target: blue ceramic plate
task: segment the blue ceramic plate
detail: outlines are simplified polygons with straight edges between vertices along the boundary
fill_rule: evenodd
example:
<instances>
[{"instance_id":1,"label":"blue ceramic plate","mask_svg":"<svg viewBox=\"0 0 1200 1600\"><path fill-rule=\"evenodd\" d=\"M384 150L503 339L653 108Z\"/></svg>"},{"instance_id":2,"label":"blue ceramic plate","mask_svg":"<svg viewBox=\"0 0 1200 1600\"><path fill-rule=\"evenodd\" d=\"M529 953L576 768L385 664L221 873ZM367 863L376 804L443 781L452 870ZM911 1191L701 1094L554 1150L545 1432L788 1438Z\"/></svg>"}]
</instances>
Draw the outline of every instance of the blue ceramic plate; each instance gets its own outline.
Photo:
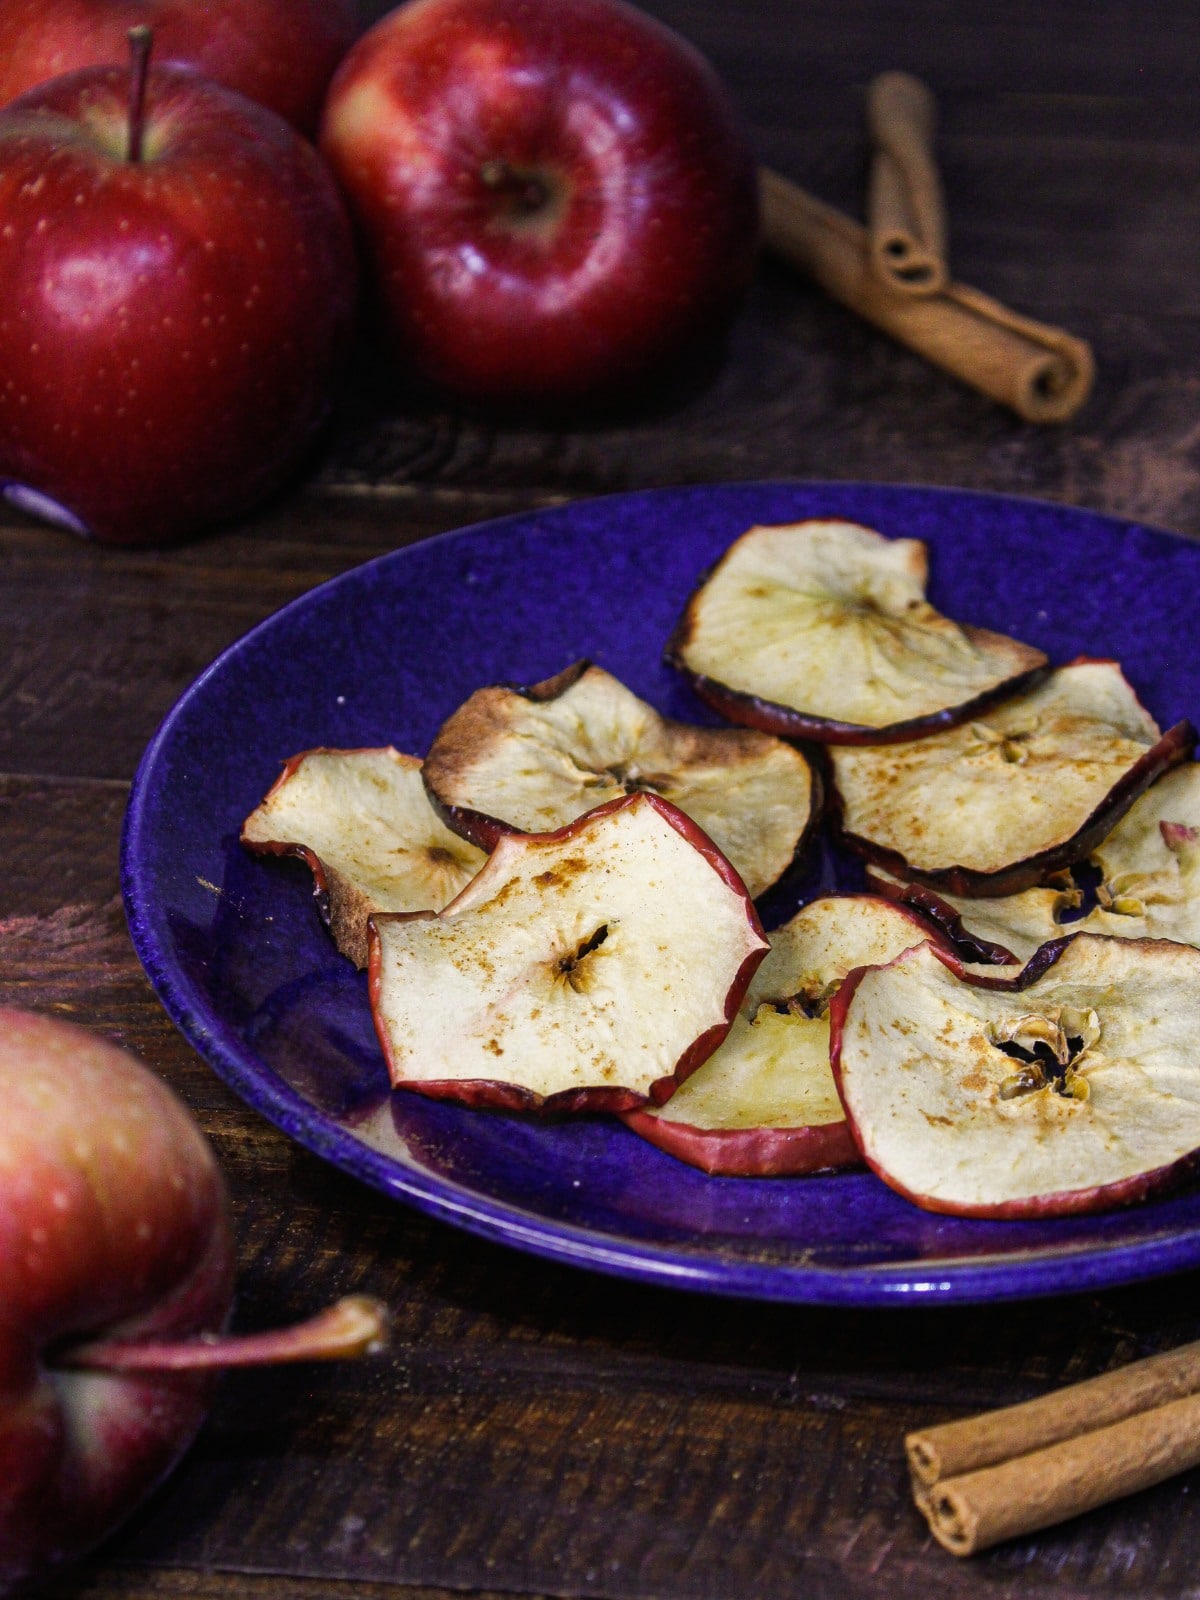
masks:
<instances>
[{"instance_id":1,"label":"blue ceramic plate","mask_svg":"<svg viewBox=\"0 0 1200 1600\"><path fill-rule=\"evenodd\" d=\"M165 1007L191 1042L245 1100L301 1144L367 1182L457 1226L555 1259L661 1284L766 1299L853 1304L982 1300L1093 1289L1200 1264L1200 1190L1107 1216L1028 1223L992 1223L939 1217L914 1208L868 1174L789 1180L712 1179L678 1163L608 1119L548 1124L389 1092L361 976L337 955L315 912L308 872L298 863L249 857L236 843L240 823L274 781L283 758L308 747L392 744L423 754L443 718L484 682L540 680L586 654L669 715L713 721L661 659L662 646L698 575L749 525L836 514L931 545L932 600L954 617L1023 637L1061 663L1081 653L1116 657L1163 726L1200 709L1200 548L1172 535L1048 504L937 490L860 486L750 485L648 492L587 502L471 528L378 559L300 598L227 650L179 701L148 748L134 784L123 844L123 882L134 945ZM803 883L773 897L766 920L778 921L822 881L857 886L854 865L826 854Z\"/></svg>"}]
</instances>

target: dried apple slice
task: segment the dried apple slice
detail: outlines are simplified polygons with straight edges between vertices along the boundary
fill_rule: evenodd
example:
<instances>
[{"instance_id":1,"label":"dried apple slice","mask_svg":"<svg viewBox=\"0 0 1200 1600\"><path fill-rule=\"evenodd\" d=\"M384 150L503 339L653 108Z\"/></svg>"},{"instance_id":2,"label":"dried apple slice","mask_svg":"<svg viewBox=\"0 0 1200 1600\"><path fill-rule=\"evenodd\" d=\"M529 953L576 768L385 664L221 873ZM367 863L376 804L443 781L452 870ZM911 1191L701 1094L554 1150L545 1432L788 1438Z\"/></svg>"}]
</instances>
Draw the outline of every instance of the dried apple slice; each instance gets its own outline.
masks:
<instances>
[{"instance_id":1,"label":"dried apple slice","mask_svg":"<svg viewBox=\"0 0 1200 1600\"><path fill-rule=\"evenodd\" d=\"M886 1183L927 1210L996 1218L1052 1216L1094 1211L1132 1203L1181 1179L1196 1166L1200 1144L1200 951L1181 944L1080 935L1048 946L1015 980L966 981L961 963L928 944L904 953L889 965L852 974L831 1004L831 1056L846 1115L865 1160Z\"/></svg>"},{"instance_id":2,"label":"dried apple slice","mask_svg":"<svg viewBox=\"0 0 1200 1600\"><path fill-rule=\"evenodd\" d=\"M973 950L1009 951L1016 960L1027 961L1043 943L1081 931L1125 938L1165 938L1200 946L1200 766L1187 761L1158 779L1093 851L1089 861L1100 877L1093 907L1078 915L1086 896L1067 872L1056 874L1050 883L1009 896L988 899L955 896L898 880L876 868L868 871L868 881L883 894L909 906L946 931L954 943Z\"/></svg>"},{"instance_id":3,"label":"dried apple slice","mask_svg":"<svg viewBox=\"0 0 1200 1600\"><path fill-rule=\"evenodd\" d=\"M369 988L373 1013L393 1085L472 1104L548 1110L625 1110L653 1096L660 1101L717 1047L729 1029L754 968L768 947L752 903L732 867L688 817L659 796L641 794L613 800L554 833L503 836L485 867L442 913L372 918Z\"/></svg>"},{"instance_id":4,"label":"dried apple slice","mask_svg":"<svg viewBox=\"0 0 1200 1600\"><path fill-rule=\"evenodd\" d=\"M859 1164L857 1151L846 1123L829 1064L828 997L852 968L889 959L932 934L930 928L914 915L874 896L828 896L812 902L769 937L771 949L752 979L741 1012L723 1045L659 1108L628 1112L624 1119L633 1131L672 1155L711 1174L738 1176L798 1175Z\"/></svg>"},{"instance_id":5,"label":"dried apple slice","mask_svg":"<svg viewBox=\"0 0 1200 1600\"><path fill-rule=\"evenodd\" d=\"M1006 636L951 621L924 598L928 571L926 546L913 539L888 539L870 529L843 521L813 520L796 524L754 527L737 540L695 590L668 645L666 658L689 677L701 698L734 721L783 736L840 743L874 744L906 739L962 721L1034 681L1046 668L1045 654Z\"/></svg>"},{"instance_id":6,"label":"dried apple slice","mask_svg":"<svg viewBox=\"0 0 1200 1600\"><path fill-rule=\"evenodd\" d=\"M1084 898L1067 872L1055 875L1055 882L1012 895L993 897L964 897L906 882L876 868L867 870L867 883L884 895L916 911L945 932L951 943L979 963L1026 962L1043 944L1081 930L1081 919L1064 925L1062 912L1076 910Z\"/></svg>"},{"instance_id":7,"label":"dried apple slice","mask_svg":"<svg viewBox=\"0 0 1200 1600\"><path fill-rule=\"evenodd\" d=\"M315 749L292 757L262 803L248 817L240 833L243 844L258 853L301 856L313 872L315 892L326 896L329 927L339 950L362 968L367 964L367 918L375 911L439 910L465 886L485 862L487 855L448 829L430 805L421 778L421 760L389 748L351 750Z\"/></svg>"},{"instance_id":8,"label":"dried apple slice","mask_svg":"<svg viewBox=\"0 0 1200 1600\"><path fill-rule=\"evenodd\" d=\"M529 689L500 685L479 689L442 726L427 756L424 775L430 795L452 827L487 850L507 831L542 832L558 828L597 806L625 794L644 791L660 794L692 817L734 865L754 897L770 887L794 861L820 805L815 772L800 752L769 736L745 730L709 729L666 719L607 672L584 661Z\"/></svg>"},{"instance_id":9,"label":"dried apple slice","mask_svg":"<svg viewBox=\"0 0 1200 1600\"><path fill-rule=\"evenodd\" d=\"M801 908L789 921L768 934L770 950L750 981L742 1011L751 1016L764 1001L776 1004L799 998L807 1009L823 1010L848 973L856 967L886 963L914 944L938 936L938 931L915 911L872 894L824 895Z\"/></svg>"},{"instance_id":10,"label":"dried apple slice","mask_svg":"<svg viewBox=\"0 0 1200 1600\"><path fill-rule=\"evenodd\" d=\"M829 1064L829 1025L827 1016L811 1017L764 1004L752 1019L739 1014L721 1048L682 1085L661 1110L644 1109L626 1113L623 1120L635 1133L673 1156L714 1176L794 1176L858 1165L860 1158L844 1117Z\"/></svg>"},{"instance_id":11,"label":"dried apple slice","mask_svg":"<svg viewBox=\"0 0 1200 1600\"><path fill-rule=\"evenodd\" d=\"M896 876L921 882L941 892L965 896L1010 894L1038 885L1049 873L1084 858L1159 775L1188 756L1197 737L1189 722L1181 722L1163 736L1114 662L1081 660L1060 669L1031 691L966 724L910 743L869 750L838 748L830 751L842 830L851 847Z\"/></svg>"},{"instance_id":12,"label":"dried apple slice","mask_svg":"<svg viewBox=\"0 0 1200 1600\"><path fill-rule=\"evenodd\" d=\"M1181 886L1192 886L1197 868L1195 845L1200 838L1200 765L1188 761L1164 776L1138 800L1118 826L1091 853L1107 888L1107 902L1114 903L1126 892L1149 887L1147 880L1165 880L1153 886L1175 900Z\"/></svg>"}]
</instances>

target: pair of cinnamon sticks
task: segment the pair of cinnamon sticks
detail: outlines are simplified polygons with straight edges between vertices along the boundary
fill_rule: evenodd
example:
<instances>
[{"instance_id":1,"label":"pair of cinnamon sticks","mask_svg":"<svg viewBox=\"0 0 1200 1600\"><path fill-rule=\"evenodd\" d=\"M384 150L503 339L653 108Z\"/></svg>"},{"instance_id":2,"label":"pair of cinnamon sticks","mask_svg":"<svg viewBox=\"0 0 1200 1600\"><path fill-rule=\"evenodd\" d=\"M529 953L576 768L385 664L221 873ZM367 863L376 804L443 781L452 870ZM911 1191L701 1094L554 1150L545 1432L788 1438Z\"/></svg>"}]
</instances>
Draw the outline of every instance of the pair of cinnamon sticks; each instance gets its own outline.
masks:
<instances>
[{"instance_id":1,"label":"pair of cinnamon sticks","mask_svg":"<svg viewBox=\"0 0 1200 1600\"><path fill-rule=\"evenodd\" d=\"M1200 1345L1198 1341L1023 1404L908 1435L905 1441L915 1500L939 1543L954 1554L967 1557L1004 1540L1041 1529L1157 1483L1200 1463Z\"/></svg>"},{"instance_id":2,"label":"pair of cinnamon sticks","mask_svg":"<svg viewBox=\"0 0 1200 1600\"><path fill-rule=\"evenodd\" d=\"M868 197L868 227L864 228L769 168L759 172L763 235L766 246L811 276L829 295L937 365L1032 422L1062 422L1074 415L1087 398L1095 372L1090 346L1069 333L1015 313L979 291L950 280L946 259L947 226L941 184L932 149L937 108L927 87L904 73L884 73L872 83L868 98L868 121L873 148Z\"/></svg>"}]
</instances>

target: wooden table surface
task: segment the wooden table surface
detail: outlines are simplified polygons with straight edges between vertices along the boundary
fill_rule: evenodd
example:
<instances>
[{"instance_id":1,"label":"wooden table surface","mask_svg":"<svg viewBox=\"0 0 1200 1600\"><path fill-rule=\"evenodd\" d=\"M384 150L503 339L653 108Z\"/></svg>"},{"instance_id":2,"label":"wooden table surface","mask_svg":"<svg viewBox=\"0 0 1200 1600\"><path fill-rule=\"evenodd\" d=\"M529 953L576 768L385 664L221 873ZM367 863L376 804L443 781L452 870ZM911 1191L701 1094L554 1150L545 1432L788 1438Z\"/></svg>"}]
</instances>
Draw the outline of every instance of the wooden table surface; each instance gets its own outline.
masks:
<instances>
[{"instance_id":1,"label":"wooden table surface","mask_svg":"<svg viewBox=\"0 0 1200 1600\"><path fill-rule=\"evenodd\" d=\"M53 1009L124 1039L184 1094L215 1143L233 1189L242 1266L238 1326L275 1324L349 1289L378 1293L396 1309L395 1345L373 1363L230 1377L194 1451L148 1507L90 1563L45 1589L57 1596L178 1596L294 1600L353 1593L397 1600L446 1600L457 1594L708 1600L802 1596L1195 1596L1200 1478L1194 1475L963 1565L931 1544L909 1501L899 1445L910 1425L1012 1401L1200 1334L1196 1274L1106 1294L980 1309L846 1313L688 1298L552 1266L455 1232L361 1187L290 1143L229 1094L166 1020L131 951L118 896L117 840L132 772L160 717L220 649L293 596L376 554L491 515L645 485L779 476L940 483L1049 497L1200 534L1200 133L1194 101L1200 14L1192 0L1139 7L1110 0L908 0L654 0L650 7L716 61L749 118L759 157L850 211L862 202L864 86L887 66L916 70L939 92L956 274L1027 312L1090 337L1100 363L1096 394L1074 425L1037 431L954 383L832 305L787 270L765 263L719 368L632 415L555 433L472 418L359 367L337 424L302 485L250 519L176 551L103 551L3 513L0 531L0 1000Z\"/></svg>"}]
</instances>

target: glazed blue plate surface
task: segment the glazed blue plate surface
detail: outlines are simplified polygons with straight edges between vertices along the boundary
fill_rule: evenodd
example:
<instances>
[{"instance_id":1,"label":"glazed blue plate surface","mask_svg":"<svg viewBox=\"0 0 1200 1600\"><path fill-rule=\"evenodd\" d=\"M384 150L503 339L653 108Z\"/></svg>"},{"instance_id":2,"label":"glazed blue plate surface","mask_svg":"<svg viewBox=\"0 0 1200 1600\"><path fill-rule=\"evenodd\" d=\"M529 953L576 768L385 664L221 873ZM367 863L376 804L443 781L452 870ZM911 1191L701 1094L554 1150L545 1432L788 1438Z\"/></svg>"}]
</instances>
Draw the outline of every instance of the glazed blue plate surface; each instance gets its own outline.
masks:
<instances>
[{"instance_id":1,"label":"glazed blue plate surface","mask_svg":"<svg viewBox=\"0 0 1200 1600\"><path fill-rule=\"evenodd\" d=\"M237 844L239 827L295 751L391 744L422 755L443 719L475 688L493 681L535 682L588 655L670 716L715 722L661 658L664 643L699 574L749 525L833 515L929 543L933 602L956 618L1018 636L1063 663L1080 654L1115 657L1163 727L1200 710L1200 547L1170 534L1049 504L948 491L857 485L763 484L656 491L595 500L469 528L388 555L302 596L226 651L177 703L147 750L134 783L123 842L123 884L134 945L166 1009L190 1041L243 1099L304 1146L375 1187L477 1234L565 1262L660 1284L755 1298L850 1305L976 1301L1086 1290L1200 1265L1200 1189L1122 1212L1033 1223L974 1222L921 1212L867 1174L772 1180L714 1179L678 1163L608 1119L545 1123L391 1092L369 1015L365 978L338 956L315 911L309 873L298 862L252 858ZM821 888L859 886L857 867L826 848L800 881L773 893L764 910L769 926Z\"/></svg>"}]
</instances>

